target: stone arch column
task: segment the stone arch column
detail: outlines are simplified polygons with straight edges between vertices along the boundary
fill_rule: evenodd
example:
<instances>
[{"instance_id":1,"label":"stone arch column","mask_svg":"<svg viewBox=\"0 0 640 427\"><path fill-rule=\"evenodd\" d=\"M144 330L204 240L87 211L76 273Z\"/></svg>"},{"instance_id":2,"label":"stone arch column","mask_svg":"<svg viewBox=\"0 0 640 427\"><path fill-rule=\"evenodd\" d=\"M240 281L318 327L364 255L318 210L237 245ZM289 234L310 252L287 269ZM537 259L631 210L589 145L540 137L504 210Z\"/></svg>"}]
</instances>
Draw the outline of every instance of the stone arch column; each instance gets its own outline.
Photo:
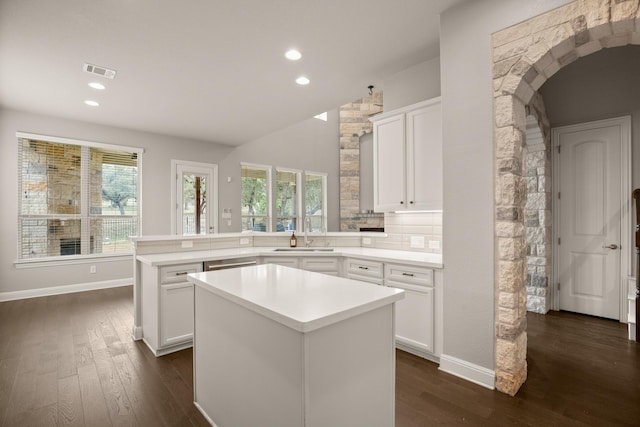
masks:
<instances>
[{"instance_id":1,"label":"stone arch column","mask_svg":"<svg viewBox=\"0 0 640 427\"><path fill-rule=\"evenodd\" d=\"M579 58L595 52L600 49L640 43L640 29L639 0L577 0L564 6L493 34L492 40L494 103L495 243L495 358L496 389L513 396L525 381L527 374L526 351L527 346L526 323L526 255L525 222L526 182L522 172L522 158L524 135L526 128L525 109L544 82L563 67Z\"/></svg>"}]
</instances>

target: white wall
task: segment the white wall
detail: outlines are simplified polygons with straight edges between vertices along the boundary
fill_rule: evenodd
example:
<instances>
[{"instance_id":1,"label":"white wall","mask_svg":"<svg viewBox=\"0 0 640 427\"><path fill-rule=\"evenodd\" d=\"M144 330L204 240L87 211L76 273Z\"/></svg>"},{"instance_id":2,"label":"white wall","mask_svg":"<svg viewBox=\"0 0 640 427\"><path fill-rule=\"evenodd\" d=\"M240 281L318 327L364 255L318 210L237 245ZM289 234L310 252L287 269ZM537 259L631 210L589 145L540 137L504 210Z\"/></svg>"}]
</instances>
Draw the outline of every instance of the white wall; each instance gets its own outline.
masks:
<instances>
[{"instance_id":1,"label":"white wall","mask_svg":"<svg viewBox=\"0 0 640 427\"><path fill-rule=\"evenodd\" d=\"M219 220L219 228L221 232L241 231L240 210L241 198L240 163L245 162L326 173L328 174L328 231L339 231L339 154L338 109L329 111L327 121L311 118L237 147L228 155L220 166L220 208L232 208L231 226L227 225L226 220ZM231 177L231 182L227 182L227 177Z\"/></svg>"},{"instance_id":2,"label":"white wall","mask_svg":"<svg viewBox=\"0 0 640 427\"><path fill-rule=\"evenodd\" d=\"M555 127L627 115L632 115L633 188L640 188L640 124L640 53L640 46L628 45L621 47L605 49L579 59L560 70L546 82L540 89L551 125Z\"/></svg>"},{"instance_id":3,"label":"white wall","mask_svg":"<svg viewBox=\"0 0 640 427\"><path fill-rule=\"evenodd\" d=\"M462 4L447 11L441 17L441 80L443 113L444 209L443 225L444 293L444 354L489 369L494 368L494 266L493 139L491 37L492 33L569 2L565 0L477 0Z\"/></svg>"},{"instance_id":4,"label":"white wall","mask_svg":"<svg viewBox=\"0 0 640 427\"><path fill-rule=\"evenodd\" d=\"M231 147L136 131L7 110L0 110L0 171L2 208L0 212L0 234L2 241L0 248L0 293L67 285L127 279L132 277L132 264L131 260L123 261L94 263L97 267L96 274L89 274L89 264L77 264L54 267L16 269L14 264L17 254L17 140L14 134L18 131L136 147L141 147L145 149L142 161L143 172L142 187L142 228L144 234L170 234L170 159L177 159L215 163L221 162L232 149Z\"/></svg>"},{"instance_id":5,"label":"white wall","mask_svg":"<svg viewBox=\"0 0 640 427\"><path fill-rule=\"evenodd\" d=\"M439 96L441 92L440 83L440 58L434 58L434 59L423 62L395 74L384 79L384 91L383 95L384 111L389 111Z\"/></svg>"}]
</instances>

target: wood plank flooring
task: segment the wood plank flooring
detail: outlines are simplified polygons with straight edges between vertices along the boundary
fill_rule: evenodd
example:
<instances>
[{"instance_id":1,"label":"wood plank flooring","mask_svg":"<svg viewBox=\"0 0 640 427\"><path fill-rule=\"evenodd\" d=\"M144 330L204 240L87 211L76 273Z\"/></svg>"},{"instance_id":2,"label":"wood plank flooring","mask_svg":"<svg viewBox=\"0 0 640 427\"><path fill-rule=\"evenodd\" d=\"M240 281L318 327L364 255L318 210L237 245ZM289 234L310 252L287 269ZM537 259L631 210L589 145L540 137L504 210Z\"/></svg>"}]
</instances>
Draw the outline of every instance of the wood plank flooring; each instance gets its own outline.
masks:
<instances>
[{"instance_id":1,"label":"wood plank flooring","mask_svg":"<svg viewBox=\"0 0 640 427\"><path fill-rule=\"evenodd\" d=\"M0 303L0 426L204 426L209 425L192 404L192 351L186 350L158 358L154 357L142 342L132 342L130 335L133 320L132 286ZM547 316L528 314L528 356L529 378L516 397L510 397L438 371L437 365L401 351L397 351L396 426L405 427L444 425L494 426L640 426L640 352L638 344L626 340L626 326L617 322L567 313L550 312Z\"/></svg>"}]
</instances>

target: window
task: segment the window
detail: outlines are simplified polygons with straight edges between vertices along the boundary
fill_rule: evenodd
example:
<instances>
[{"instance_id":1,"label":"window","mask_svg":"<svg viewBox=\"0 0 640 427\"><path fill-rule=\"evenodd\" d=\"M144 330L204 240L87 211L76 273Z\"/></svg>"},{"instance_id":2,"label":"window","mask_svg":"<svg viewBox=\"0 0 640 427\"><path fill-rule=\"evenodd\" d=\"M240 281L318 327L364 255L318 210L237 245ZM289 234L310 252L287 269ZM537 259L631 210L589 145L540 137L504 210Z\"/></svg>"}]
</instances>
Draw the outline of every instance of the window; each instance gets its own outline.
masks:
<instances>
[{"instance_id":1,"label":"window","mask_svg":"<svg viewBox=\"0 0 640 427\"><path fill-rule=\"evenodd\" d=\"M217 165L189 161L171 160L172 175L175 180L172 184L172 205L174 209L172 213L172 234L187 235L213 233L217 231L217 211L218 207L217 182L218 178Z\"/></svg>"},{"instance_id":2,"label":"window","mask_svg":"<svg viewBox=\"0 0 640 427\"><path fill-rule=\"evenodd\" d=\"M300 171L281 169L276 169L276 231L285 231L298 230L298 216L300 201L299 189L300 187Z\"/></svg>"},{"instance_id":3,"label":"window","mask_svg":"<svg viewBox=\"0 0 640 427\"><path fill-rule=\"evenodd\" d=\"M241 204L242 230L263 231L271 231L270 221L271 223L271 190L271 168L267 166L241 164L241 185L242 191Z\"/></svg>"},{"instance_id":4,"label":"window","mask_svg":"<svg viewBox=\"0 0 640 427\"><path fill-rule=\"evenodd\" d=\"M304 197L306 218L309 218L310 229L307 231L326 231L327 227L326 207L327 201L327 175L318 173L308 172L304 172L305 188L305 195Z\"/></svg>"},{"instance_id":5,"label":"window","mask_svg":"<svg viewBox=\"0 0 640 427\"><path fill-rule=\"evenodd\" d=\"M130 254L132 250L129 236L138 235L140 222L138 205L141 149L86 142L60 138L18 133L18 182L20 194L18 220L18 260L106 254Z\"/></svg>"}]
</instances>

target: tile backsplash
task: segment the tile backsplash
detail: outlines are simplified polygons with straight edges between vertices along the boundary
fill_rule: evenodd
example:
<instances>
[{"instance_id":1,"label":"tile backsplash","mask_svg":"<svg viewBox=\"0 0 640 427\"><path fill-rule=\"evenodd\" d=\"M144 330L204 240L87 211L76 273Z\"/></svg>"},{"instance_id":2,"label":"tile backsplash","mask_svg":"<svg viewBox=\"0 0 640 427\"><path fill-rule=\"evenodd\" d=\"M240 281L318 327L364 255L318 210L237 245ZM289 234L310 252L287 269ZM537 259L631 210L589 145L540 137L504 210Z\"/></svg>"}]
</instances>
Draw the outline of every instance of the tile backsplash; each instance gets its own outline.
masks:
<instances>
[{"instance_id":1,"label":"tile backsplash","mask_svg":"<svg viewBox=\"0 0 640 427\"><path fill-rule=\"evenodd\" d=\"M385 213L384 223L385 231L387 237L375 237L371 238L371 244L363 244L362 247L369 247L433 253L442 254L442 212L419 212L415 213Z\"/></svg>"}]
</instances>

